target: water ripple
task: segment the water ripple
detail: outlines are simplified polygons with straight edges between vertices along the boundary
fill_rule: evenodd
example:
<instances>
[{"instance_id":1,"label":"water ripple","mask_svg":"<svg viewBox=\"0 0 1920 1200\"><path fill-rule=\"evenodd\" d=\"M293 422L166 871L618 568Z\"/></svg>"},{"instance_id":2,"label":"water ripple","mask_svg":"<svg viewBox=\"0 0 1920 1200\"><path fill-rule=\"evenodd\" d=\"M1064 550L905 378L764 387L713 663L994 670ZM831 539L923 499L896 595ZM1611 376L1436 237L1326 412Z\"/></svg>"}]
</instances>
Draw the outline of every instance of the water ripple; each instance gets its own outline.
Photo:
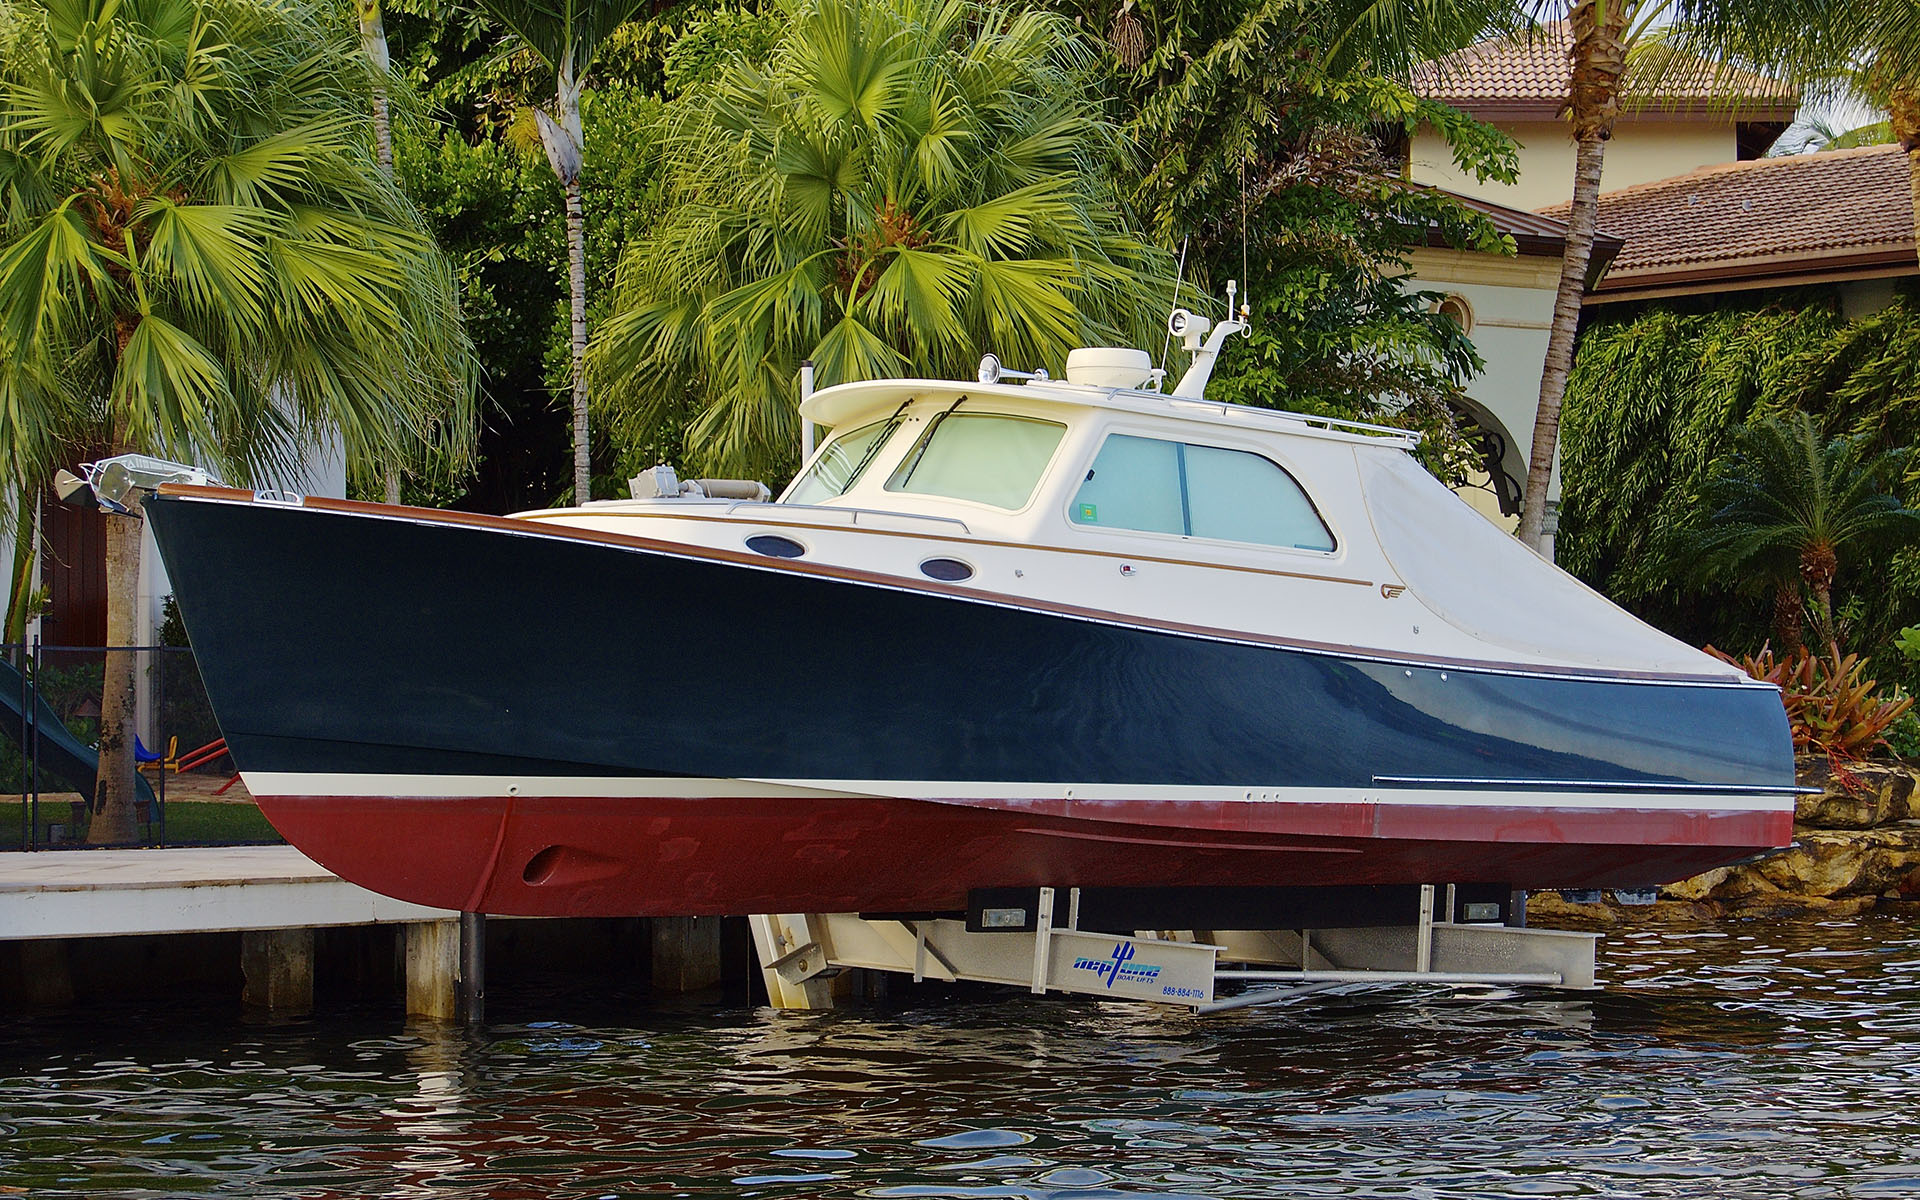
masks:
<instances>
[{"instance_id":1,"label":"water ripple","mask_svg":"<svg viewBox=\"0 0 1920 1200\"><path fill-rule=\"evenodd\" d=\"M1336 993L1289 1007L1207 1017L1014 995L810 1014L746 1010L647 1010L639 996L609 996L598 1007L561 991L518 998L527 1020L473 1033L400 1023L371 1007L294 1022L248 1023L192 1008L11 1016L0 1032L0 1194L299 1198L488 1196L506 1200L736 1196L785 1200L868 1197L1161 1200L1287 1197L1877 1197L1920 1193L1920 934L1900 917L1846 923L1631 930L1610 935L1603 951L1608 990L1586 995L1523 993L1489 1001L1454 993Z\"/></svg>"}]
</instances>

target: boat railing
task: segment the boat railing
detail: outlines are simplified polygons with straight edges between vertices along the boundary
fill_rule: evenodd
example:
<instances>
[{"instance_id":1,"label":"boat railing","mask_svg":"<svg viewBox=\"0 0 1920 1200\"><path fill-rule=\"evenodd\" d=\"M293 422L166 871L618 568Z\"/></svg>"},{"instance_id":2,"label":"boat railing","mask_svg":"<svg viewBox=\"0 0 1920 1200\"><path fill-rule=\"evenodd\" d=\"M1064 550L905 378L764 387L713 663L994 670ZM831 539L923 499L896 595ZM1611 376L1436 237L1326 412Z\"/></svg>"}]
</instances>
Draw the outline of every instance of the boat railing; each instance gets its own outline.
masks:
<instances>
[{"instance_id":1,"label":"boat railing","mask_svg":"<svg viewBox=\"0 0 1920 1200\"><path fill-rule=\"evenodd\" d=\"M1268 409L1252 406L1184 397L1164 396L1169 405L1218 413L1223 416L1241 413L1338 432L1344 432L1401 441L1410 446L1419 445L1423 435L1419 431L1379 424L1278 409Z\"/></svg>"},{"instance_id":2,"label":"boat railing","mask_svg":"<svg viewBox=\"0 0 1920 1200\"><path fill-rule=\"evenodd\" d=\"M729 506L724 515L730 516L741 509L773 509L781 511L803 511L848 516L848 525L857 526L861 515L916 521L944 523L959 526L962 532L971 537L971 531L966 522L958 518L928 514L854 507L784 503L776 501L740 501Z\"/></svg>"}]
</instances>

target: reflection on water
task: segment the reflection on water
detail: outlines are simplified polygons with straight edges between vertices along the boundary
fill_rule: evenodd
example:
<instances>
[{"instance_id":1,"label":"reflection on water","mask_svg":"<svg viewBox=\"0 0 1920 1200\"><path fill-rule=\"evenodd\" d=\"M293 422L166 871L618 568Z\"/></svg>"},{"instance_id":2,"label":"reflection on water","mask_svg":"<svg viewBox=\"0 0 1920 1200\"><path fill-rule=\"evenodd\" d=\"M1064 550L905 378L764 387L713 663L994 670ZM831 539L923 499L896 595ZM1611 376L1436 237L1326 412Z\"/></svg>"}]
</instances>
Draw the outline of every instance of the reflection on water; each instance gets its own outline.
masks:
<instances>
[{"instance_id":1,"label":"reflection on water","mask_svg":"<svg viewBox=\"0 0 1920 1200\"><path fill-rule=\"evenodd\" d=\"M1920 937L1903 917L1855 922L1616 933L1604 945L1608 992L1579 995L1339 994L1212 1017L1019 996L965 1003L920 1001L818 1016L753 1010L646 1010L637 996L494 992L495 1010L526 1019L477 1033L393 1022L373 1008L269 1025L148 1009L9 1017L0 1033L0 1191L40 1195L547 1198L635 1196L1021 1198L1643 1196L1863 1197L1920 1194Z\"/></svg>"}]
</instances>

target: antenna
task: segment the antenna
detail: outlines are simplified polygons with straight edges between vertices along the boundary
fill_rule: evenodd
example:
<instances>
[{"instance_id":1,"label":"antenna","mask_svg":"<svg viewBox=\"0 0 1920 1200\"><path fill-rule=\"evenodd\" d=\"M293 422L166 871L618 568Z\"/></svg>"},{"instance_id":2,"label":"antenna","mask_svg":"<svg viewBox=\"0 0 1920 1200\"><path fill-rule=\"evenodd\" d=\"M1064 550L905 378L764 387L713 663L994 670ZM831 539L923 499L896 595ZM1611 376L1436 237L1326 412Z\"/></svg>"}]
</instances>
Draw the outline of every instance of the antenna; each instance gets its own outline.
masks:
<instances>
[{"instance_id":1,"label":"antenna","mask_svg":"<svg viewBox=\"0 0 1920 1200\"><path fill-rule=\"evenodd\" d=\"M1175 313L1179 312L1178 299L1184 276L1184 269L1190 236L1183 238L1176 278L1176 286L1173 299ZM1163 350L1159 365L1162 379L1164 379L1166 366L1170 353L1171 342L1174 332L1170 321L1167 336L1163 344Z\"/></svg>"},{"instance_id":2,"label":"antenna","mask_svg":"<svg viewBox=\"0 0 1920 1200\"><path fill-rule=\"evenodd\" d=\"M1240 228L1242 244L1242 269L1240 279L1249 283L1249 298L1250 294L1250 276L1248 268L1248 244L1249 238L1248 215L1248 196L1246 178L1246 153L1244 149L1240 166L1241 218ZM1244 321L1250 319L1250 304L1244 304L1241 311L1236 312L1233 305L1234 287L1230 281L1228 291L1228 319L1233 320L1237 318Z\"/></svg>"}]
</instances>

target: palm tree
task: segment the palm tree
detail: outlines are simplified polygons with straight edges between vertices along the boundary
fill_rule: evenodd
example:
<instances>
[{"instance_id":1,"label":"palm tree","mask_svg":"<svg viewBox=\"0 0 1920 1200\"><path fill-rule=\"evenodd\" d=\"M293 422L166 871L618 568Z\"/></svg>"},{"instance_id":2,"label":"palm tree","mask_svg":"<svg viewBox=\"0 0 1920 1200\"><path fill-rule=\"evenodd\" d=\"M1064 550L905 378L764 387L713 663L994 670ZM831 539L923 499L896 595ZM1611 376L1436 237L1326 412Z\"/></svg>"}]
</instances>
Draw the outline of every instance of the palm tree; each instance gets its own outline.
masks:
<instances>
[{"instance_id":1,"label":"palm tree","mask_svg":"<svg viewBox=\"0 0 1920 1200\"><path fill-rule=\"evenodd\" d=\"M385 32L380 0L353 0L362 49L376 75L372 97L376 147L381 168L390 174L393 170L393 144L387 78L391 71L391 59Z\"/></svg>"},{"instance_id":2,"label":"palm tree","mask_svg":"<svg viewBox=\"0 0 1920 1200\"><path fill-rule=\"evenodd\" d=\"M376 148L381 168L391 177L394 167L391 110L387 82L391 69L391 58L385 32L380 0L353 0L362 49L375 73L372 95L372 110ZM390 504L399 504L401 499L400 471L398 465L388 464L382 471L385 501Z\"/></svg>"},{"instance_id":3,"label":"palm tree","mask_svg":"<svg viewBox=\"0 0 1920 1200\"><path fill-rule=\"evenodd\" d=\"M1824 439L1809 415L1795 411L1786 417L1757 420L1735 433L1733 453L1719 464L1702 489L1703 506L1711 510L1701 525L1681 542L1683 556L1701 579L1746 580L1774 586L1774 626L1784 651L1800 645L1801 588L1805 589L1819 643L1837 642L1831 595L1843 554L1873 548L1897 548L1920 541L1920 514L1887 489L1909 456L1908 450L1871 451L1871 434Z\"/></svg>"},{"instance_id":4,"label":"palm tree","mask_svg":"<svg viewBox=\"0 0 1920 1200\"><path fill-rule=\"evenodd\" d=\"M33 582L40 538L40 503L45 488L58 466L63 446L76 440L82 415L57 374L46 370L44 364L20 356L0 356L0 410L24 419L13 454L0 454L11 466L11 516L14 547L4 625L0 630L0 642L18 646L25 642L27 627L46 594L34 591ZM0 181L0 197L4 197L6 185ZM0 151L0 165L7 163Z\"/></svg>"},{"instance_id":5,"label":"palm tree","mask_svg":"<svg viewBox=\"0 0 1920 1200\"><path fill-rule=\"evenodd\" d=\"M0 406L0 457L12 472L31 472L61 417L46 393L66 395L110 454L137 450L203 462L239 480L296 462L302 446L338 436L351 469L364 478L437 425L472 431L475 369L459 319L452 272L416 213L378 167L369 148L367 72L338 14L307 0L15 0L1 12L0 84L8 105L0 126L0 354L11 404ZM109 653L102 707L101 770L90 840L115 843L131 838L133 655ZM137 521L111 517L107 528L108 646L132 645L142 532Z\"/></svg>"},{"instance_id":6,"label":"palm tree","mask_svg":"<svg viewBox=\"0 0 1920 1200\"><path fill-rule=\"evenodd\" d=\"M1541 384L1518 537L1536 550L1542 547L1547 496L1567 378L1570 368L1594 237L1605 146L1620 110L1622 85L1634 47L1656 41L1664 52L1646 56L1650 69L1635 72L1635 92L1657 100L1678 72L1697 86L1702 60L1759 65L1788 83L1816 79L1851 57L1871 29L1889 20L1876 0L1574 0L1568 17L1572 33L1572 70L1565 110L1576 146L1572 204L1568 219L1563 263ZM1528 0L1526 7L1546 10L1545 0ZM1737 108L1740 97L1728 95L1729 108Z\"/></svg>"},{"instance_id":7,"label":"palm tree","mask_svg":"<svg viewBox=\"0 0 1920 1200\"><path fill-rule=\"evenodd\" d=\"M565 190L571 312L571 407L574 430L574 501L582 504L591 498L588 392L586 366L587 319L585 217L581 186L583 139L581 100L585 79L607 37L639 8L643 0L558 0L550 4L535 0L471 0L472 6L510 30L524 47L555 73L556 93L552 110L535 104L532 110L549 163Z\"/></svg>"},{"instance_id":8,"label":"palm tree","mask_svg":"<svg viewBox=\"0 0 1920 1200\"><path fill-rule=\"evenodd\" d=\"M797 441L794 390L801 360L813 359L820 384L925 372L966 375L988 347L1023 366L1059 368L1069 348L1087 344L1136 344L1161 322L1172 287L1170 260L1137 237L1111 182L1119 140L1085 85L1091 53L1070 23L1053 14L942 0L814 0L795 9L787 36L764 68L737 61L712 86L679 99L664 153L674 207L623 259L615 312L596 339L594 354L614 419L635 440L690 401L696 410L687 438L703 469L762 475L790 468Z\"/></svg>"}]
</instances>

